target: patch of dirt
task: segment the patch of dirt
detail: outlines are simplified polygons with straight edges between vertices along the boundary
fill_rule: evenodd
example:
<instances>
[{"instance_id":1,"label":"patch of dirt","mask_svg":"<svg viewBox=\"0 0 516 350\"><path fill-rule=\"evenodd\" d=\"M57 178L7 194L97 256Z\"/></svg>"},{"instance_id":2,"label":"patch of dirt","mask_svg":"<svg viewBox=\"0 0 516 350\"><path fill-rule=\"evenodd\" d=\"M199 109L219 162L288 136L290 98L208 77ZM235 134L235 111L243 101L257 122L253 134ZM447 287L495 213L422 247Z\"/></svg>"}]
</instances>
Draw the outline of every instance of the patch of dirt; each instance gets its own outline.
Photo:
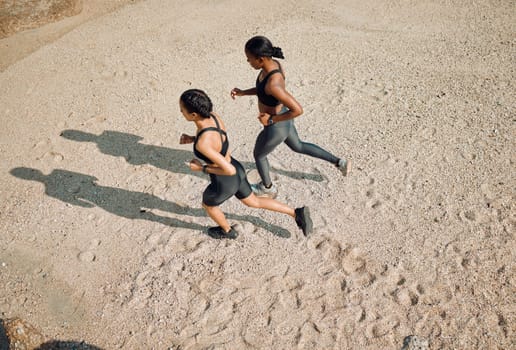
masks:
<instances>
[{"instance_id":1,"label":"patch of dirt","mask_svg":"<svg viewBox=\"0 0 516 350\"><path fill-rule=\"evenodd\" d=\"M80 0L0 0L0 72L42 47L58 39L83 23L116 10L126 5L136 3L142 0L90 0L86 1Z\"/></svg>"},{"instance_id":2,"label":"patch of dirt","mask_svg":"<svg viewBox=\"0 0 516 350\"><path fill-rule=\"evenodd\" d=\"M81 12L82 8L82 0L12 0L0 2L0 39L5 38L13 34L23 30L36 28L48 23L55 22L65 17L75 16Z\"/></svg>"}]
</instances>

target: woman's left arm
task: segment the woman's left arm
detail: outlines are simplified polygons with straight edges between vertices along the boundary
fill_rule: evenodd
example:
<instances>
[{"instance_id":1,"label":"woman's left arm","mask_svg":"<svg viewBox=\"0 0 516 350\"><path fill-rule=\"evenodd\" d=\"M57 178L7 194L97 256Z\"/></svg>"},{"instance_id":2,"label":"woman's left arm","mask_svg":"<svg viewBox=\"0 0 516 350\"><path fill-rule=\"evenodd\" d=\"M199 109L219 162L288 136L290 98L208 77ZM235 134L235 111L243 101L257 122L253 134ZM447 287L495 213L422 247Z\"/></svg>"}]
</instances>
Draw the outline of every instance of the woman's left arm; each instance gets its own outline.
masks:
<instances>
[{"instance_id":1,"label":"woman's left arm","mask_svg":"<svg viewBox=\"0 0 516 350\"><path fill-rule=\"evenodd\" d=\"M272 116L273 123L293 119L303 114L303 108L295 98L287 91L286 91L283 77L279 75L270 77L275 78L270 80L267 88L267 93L275 97L279 101L286 107L288 108L288 111L277 115ZM263 125L268 125L268 120L270 115L266 113L262 113L259 118Z\"/></svg>"}]
</instances>

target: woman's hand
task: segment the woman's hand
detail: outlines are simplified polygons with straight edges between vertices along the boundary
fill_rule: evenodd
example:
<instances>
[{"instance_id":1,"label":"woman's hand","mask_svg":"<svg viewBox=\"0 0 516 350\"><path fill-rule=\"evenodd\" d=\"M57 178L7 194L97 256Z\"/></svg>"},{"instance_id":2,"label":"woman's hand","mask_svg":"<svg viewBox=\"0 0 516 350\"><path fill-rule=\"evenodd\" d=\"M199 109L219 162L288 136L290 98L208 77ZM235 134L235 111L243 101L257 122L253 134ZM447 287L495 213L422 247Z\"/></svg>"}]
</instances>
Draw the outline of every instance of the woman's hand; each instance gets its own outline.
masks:
<instances>
[{"instance_id":1,"label":"woman's hand","mask_svg":"<svg viewBox=\"0 0 516 350\"><path fill-rule=\"evenodd\" d=\"M189 163L185 163L190 167L190 170L195 171L202 171L203 166L201 162L197 159L192 159Z\"/></svg>"},{"instance_id":2,"label":"woman's hand","mask_svg":"<svg viewBox=\"0 0 516 350\"><path fill-rule=\"evenodd\" d=\"M263 126L267 126L268 125L268 121L271 115L268 113L260 113L258 117L258 119Z\"/></svg>"},{"instance_id":3,"label":"woman's hand","mask_svg":"<svg viewBox=\"0 0 516 350\"><path fill-rule=\"evenodd\" d=\"M232 89L230 94L231 94L232 99L235 99L236 96L243 96L244 94L244 93L241 89L237 88L234 88Z\"/></svg>"},{"instance_id":4,"label":"woman's hand","mask_svg":"<svg viewBox=\"0 0 516 350\"><path fill-rule=\"evenodd\" d=\"M183 133L184 134L181 134L179 142L181 144L186 144L193 143L195 140L195 136L191 136Z\"/></svg>"}]
</instances>

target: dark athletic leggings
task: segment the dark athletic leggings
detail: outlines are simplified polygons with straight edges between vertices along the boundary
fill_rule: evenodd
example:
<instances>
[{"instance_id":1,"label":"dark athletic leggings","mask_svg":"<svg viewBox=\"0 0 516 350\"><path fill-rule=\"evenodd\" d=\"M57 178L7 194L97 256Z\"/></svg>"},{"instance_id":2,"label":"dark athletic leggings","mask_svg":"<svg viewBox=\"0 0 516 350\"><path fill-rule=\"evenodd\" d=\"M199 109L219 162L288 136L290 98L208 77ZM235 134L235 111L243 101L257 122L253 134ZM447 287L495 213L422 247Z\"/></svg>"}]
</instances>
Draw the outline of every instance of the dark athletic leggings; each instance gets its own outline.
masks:
<instances>
[{"instance_id":1,"label":"dark athletic leggings","mask_svg":"<svg viewBox=\"0 0 516 350\"><path fill-rule=\"evenodd\" d=\"M311 143L302 142L299 137L293 120L287 120L289 121L279 122L269 126L264 127L258 136L255 145L254 152L254 156L257 168L264 185L269 186L272 182L269 173L269 163L267 159L267 155L272 152L275 148L283 142L291 149L295 152L308 155L317 158L336 164L340 159L327 151L316 145Z\"/></svg>"},{"instance_id":2,"label":"dark athletic leggings","mask_svg":"<svg viewBox=\"0 0 516 350\"><path fill-rule=\"evenodd\" d=\"M210 174L210 184L208 185L203 193L203 203L208 206L218 206L234 195L240 200L248 197L253 192L247 179L245 170L239 161L231 157L231 164L235 167L237 172L235 175L229 176Z\"/></svg>"}]
</instances>

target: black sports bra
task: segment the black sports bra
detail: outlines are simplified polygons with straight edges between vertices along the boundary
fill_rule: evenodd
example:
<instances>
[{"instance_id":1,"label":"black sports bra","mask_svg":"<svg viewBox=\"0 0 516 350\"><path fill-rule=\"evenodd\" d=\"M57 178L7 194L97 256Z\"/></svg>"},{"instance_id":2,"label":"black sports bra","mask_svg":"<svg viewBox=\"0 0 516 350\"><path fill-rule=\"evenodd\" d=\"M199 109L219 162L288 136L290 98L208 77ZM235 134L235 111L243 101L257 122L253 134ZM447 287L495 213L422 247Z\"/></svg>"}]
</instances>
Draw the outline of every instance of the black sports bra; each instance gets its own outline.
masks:
<instances>
[{"instance_id":1,"label":"black sports bra","mask_svg":"<svg viewBox=\"0 0 516 350\"><path fill-rule=\"evenodd\" d=\"M256 80L256 89L258 98L261 103L265 105L273 107L279 105L280 103L274 96L270 95L269 95L265 92L265 88L268 80L270 76L276 73L281 73L283 72L279 69L275 69L271 71L262 79L264 80L260 81L259 82L260 73L258 76Z\"/></svg>"},{"instance_id":2,"label":"black sports bra","mask_svg":"<svg viewBox=\"0 0 516 350\"><path fill-rule=\"evenodd\" d=\"M207 131L211 131L211 130L219 132L221 139L222 144L222 148L220 152L221 155L226 156L229 146L227 135L225 131L221 129L218 120L213 114L209 114L215 121L217 127L208 127L203 129L198 132L195 139L193 148L195 156L199 158L209 164L214 163L202 153L196 149L197 142L202 134ZM224 141L223 135L226 137Z\"/></svg>"}]
</instances>

